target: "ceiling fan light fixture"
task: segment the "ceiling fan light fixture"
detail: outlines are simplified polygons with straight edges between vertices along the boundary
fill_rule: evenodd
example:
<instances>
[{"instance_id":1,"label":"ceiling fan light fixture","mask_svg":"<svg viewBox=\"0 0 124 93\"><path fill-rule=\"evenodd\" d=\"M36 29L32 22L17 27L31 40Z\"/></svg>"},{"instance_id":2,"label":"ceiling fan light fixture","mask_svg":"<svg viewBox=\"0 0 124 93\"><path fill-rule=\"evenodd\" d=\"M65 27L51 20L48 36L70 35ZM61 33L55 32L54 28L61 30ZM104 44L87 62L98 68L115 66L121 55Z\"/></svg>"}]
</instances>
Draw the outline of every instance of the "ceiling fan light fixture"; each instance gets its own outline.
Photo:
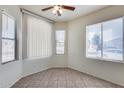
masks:
<instances>
[{"instance_id":1,"label":"ceiling fan light fixture","mask_svg":"<svg viewBox=\"0 0 124 93\"><path fill-rule=\"evenodd\" d=\"M53 14L58 15L59 15L59 17L62 13L62 7L58 5L55 5L52 11ZM58 13L59 13L60 14L58 14Z\"/></svg>"},{"instance_id":2,"label":"ceiling fan light fixture","mask_svg":"<svg viewBox=\"0 0 124 93\"><path fill-rule=\"evenodd\" d=\"M59 10L59 6L57 5L55 5L54 8L54 10L57 10L55 11Z\"/></svg>"},{"instance_id":3,"label":"ceiling fan light fixture","mask_svg":"<svg viewBox=\"0 0 124 93\"><path fill-rule=\"evenodd\" d=\"M75 9L76 8L72 6L60 5L55 5L42 9L42 11L47 11L45 10L53 9L52 12L55 16L56 15L61 16L63 12L63 9L70 10L70 11L74 11Z\"/></svg>"},{"instance_id":4,"label":"ceiling fan light fixture","mask_svg":"<svg viewBox=\"0 0 124 93\"><path fill-rule=\"evenodd\" d=\"M56 14L57 12L54 8L52 12L54 14Z\"/></svg>"}]
</instances>

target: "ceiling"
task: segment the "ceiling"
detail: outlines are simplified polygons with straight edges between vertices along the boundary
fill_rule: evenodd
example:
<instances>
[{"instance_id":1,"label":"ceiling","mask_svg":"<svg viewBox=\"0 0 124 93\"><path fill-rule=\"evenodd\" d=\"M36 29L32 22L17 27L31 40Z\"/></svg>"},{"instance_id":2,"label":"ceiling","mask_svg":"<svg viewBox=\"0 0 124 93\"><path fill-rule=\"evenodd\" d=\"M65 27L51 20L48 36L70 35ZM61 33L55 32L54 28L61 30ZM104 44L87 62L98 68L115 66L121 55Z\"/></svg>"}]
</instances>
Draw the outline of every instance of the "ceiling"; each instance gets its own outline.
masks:
<instances>
[{"instance_id":1,"label":"ceiling","mask_svg":"<svg viewBox=\"0 0 124 93\"><path fill-rule=\"evenodd\" d=\"M74 19L78 17L83 16L98 10L104 8L108 6L102 5L70 5L76 7L75 11L73 12L74 11L70 11L63 9L63 11L62 16L57 16L52 13L52 9L48 10L49 11L44 11L44 12L40 10L47 7L50 5L21 5L20 7L33 12L45 17L52 20L57 21L68 21Z\"/></svg>"}]
</instances>

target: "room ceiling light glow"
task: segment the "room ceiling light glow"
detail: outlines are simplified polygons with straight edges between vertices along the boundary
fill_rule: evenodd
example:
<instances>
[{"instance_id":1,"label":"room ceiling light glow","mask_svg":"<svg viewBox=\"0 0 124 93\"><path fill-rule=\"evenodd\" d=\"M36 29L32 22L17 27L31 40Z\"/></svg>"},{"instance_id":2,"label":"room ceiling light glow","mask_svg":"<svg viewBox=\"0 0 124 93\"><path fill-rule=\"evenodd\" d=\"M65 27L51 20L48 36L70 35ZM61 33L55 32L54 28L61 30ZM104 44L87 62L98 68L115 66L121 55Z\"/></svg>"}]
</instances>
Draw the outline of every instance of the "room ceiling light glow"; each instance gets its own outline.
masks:
<instances>
[{"instance_id":1,"label":"room ceiling light glow","mask_svg":"<svg viewBox=\"0 0 124 93\"><path fill-rule=\"evenodd\" d=\"M52 13L56 15L59 14L61 17L62 11L62 7L59 5L54 5L54 7Z\"/></svg>"}]
</instances>

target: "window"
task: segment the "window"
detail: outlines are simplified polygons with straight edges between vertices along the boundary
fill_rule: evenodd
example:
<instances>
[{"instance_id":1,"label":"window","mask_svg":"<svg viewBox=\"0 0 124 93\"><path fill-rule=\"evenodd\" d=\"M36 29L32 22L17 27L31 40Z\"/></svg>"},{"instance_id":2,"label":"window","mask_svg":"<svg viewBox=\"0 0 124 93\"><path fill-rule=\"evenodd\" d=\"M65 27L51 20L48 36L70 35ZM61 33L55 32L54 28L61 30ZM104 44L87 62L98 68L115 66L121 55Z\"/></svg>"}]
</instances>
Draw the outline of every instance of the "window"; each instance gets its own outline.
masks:
<instances>
[{"instance_id":1,"label":"window","mask_svg":"<svg viewBox=\"0 0 124 93\"><path fill-rule=\"evenodd\" d=\"M65 40L65 31L61 30L63 31L56 31L56 54L64 54L64 48L65 42L64 44Z\"/></svg>"},{"instance_id":2,"label":"window","mask_svg":"<svg viewBox=\"0 0 124 93\"><path fill-rule=\"evenodd\" d=\"M30 58L41 58L50 57L52 54L52 44L51 40L52 42L52 36L51 38L52 32L52 24L43 20L42 19L31 16L28 16L27 14L27 57Z\"/></svg>"},{"instance_id":3,"label":"window","mask_svg":"<svg viewBox=\"0 0 124 93\"><path fill-rule=\"evenodd\" d=\"M93 25L90 25L86 27L87 32L85 33L87 34L86 37L86 56L89 57L96 58L100 58L110 60L119 60L119 61L123 60L123 19L121 18L117 19L109 21L108 21L101 23Z\"/></svg>"},{"instance_id":4,"label":"window","mask_svg":"<svg viewBox=\"0 0 124 93\"><path fill-rule=\"evenodd\" d=\"M123 40L123 28L122 30L123 26L122 23L122 19L118 19L114 20L106 22L103 23L103 58L107 59L122 60L123 58L123 42L122 44Z\"/></svg>"},{"instance_id":5,"label":"window","mask_svg":"<svg viewBox=\"0 0 124 93\"><path fill-rule=\"evenodd\" d=\"M15 36L15 21L12 17L7 14L4 14L3 12L2 17L2 63L4 63L15 60L15 51L16 53L15 48L15 41L16 43Z\"/></svg>"},{"instance_id":6,"label":"window","mask_svg":"<svg viewBox=\"0 0 124 93\"><path fill-rule=\"evenodd\" d=\"M87 47L86 52L87 50L86 54L87 53L86 55L90 57L97 57L95 58L100 57L101 57L101 24L95 24L97 25L88 26L87 29Z\"/></svg>"}]
</instances>

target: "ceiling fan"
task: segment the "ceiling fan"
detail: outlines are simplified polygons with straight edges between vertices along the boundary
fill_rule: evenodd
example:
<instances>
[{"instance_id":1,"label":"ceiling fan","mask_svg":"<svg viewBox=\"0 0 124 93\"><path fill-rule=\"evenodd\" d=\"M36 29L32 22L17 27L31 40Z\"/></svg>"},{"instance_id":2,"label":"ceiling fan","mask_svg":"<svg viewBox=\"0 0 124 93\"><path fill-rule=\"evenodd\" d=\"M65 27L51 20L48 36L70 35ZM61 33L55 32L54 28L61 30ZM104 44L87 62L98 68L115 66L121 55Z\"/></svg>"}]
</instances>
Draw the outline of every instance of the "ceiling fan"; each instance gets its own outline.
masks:
<instances>
[{"instance_id":1,"label":"ceiling fan","mask_svg":"<svg viewBox=\"0 0 124 93\"><path fill-rule=\"evenodd\" d=\"M69 11L74 11L75 9L75 7L63 5L55 5L42 9L42 11L46 11L50 9L53 9L52 13L53 11L53 14L60 16L61 16L63 11L62 10L62 9L71 10Z\"/></svg>"}]
</instances>

